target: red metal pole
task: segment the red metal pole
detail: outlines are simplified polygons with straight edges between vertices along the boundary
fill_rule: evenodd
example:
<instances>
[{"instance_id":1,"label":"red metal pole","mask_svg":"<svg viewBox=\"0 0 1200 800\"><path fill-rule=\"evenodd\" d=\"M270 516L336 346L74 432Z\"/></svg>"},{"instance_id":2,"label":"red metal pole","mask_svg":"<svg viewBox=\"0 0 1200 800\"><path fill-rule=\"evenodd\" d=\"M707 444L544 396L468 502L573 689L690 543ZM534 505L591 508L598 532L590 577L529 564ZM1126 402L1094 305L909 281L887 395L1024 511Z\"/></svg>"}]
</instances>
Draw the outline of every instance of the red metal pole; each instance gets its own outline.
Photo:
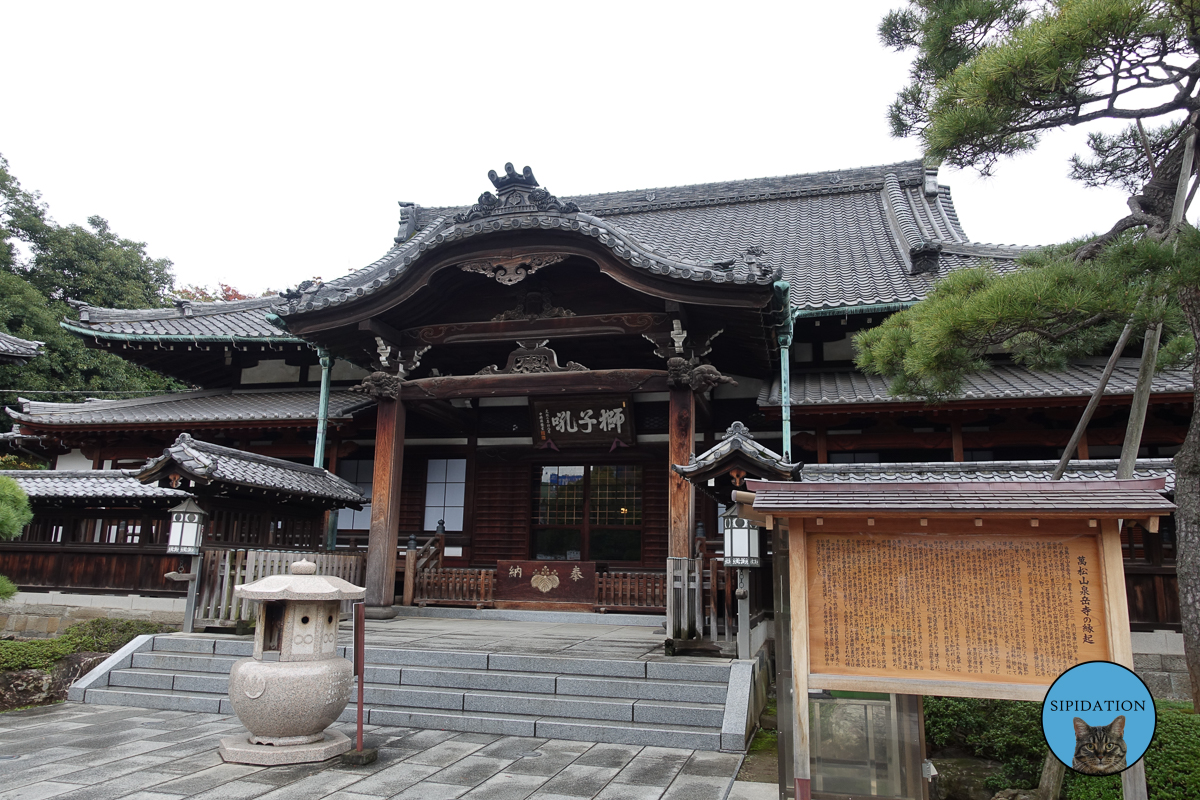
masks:
<instances>
[{"instance_id":1,"label":"red metal pole","mask_svg":"<svg viewBox=\"0 0 1200 800\"><path fill-rule=\"evenodd\" d=\"M365 680L365 603L354 603L354 657L355 669L358 679L357 718L357 751L361 753L363 749L364 686Z\"/></svg>"}]
</instances>

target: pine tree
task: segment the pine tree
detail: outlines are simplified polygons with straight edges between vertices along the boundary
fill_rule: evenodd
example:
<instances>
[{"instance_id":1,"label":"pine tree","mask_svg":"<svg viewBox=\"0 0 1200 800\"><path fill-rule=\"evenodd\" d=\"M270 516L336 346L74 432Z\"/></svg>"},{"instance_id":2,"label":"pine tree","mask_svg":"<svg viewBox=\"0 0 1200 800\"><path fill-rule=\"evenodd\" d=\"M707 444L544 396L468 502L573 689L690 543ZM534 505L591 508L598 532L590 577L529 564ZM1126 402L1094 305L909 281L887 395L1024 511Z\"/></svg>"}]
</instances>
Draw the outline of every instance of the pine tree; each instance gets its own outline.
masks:
<instances>
[{"instance_id":1,"label":"pine tree","mask_svg":"<svg viewBox=\"0 0 1200 800\"><path fill-rule=\"evenodd\" d=\"M1102 234L1027 258L1020 271L1001 276L979 269L943 279L929 299L858 338L861 367L892 378L894 391L937 399L955 393L966 373L986 367L985 351L999 344L1029 366L1052 366L1074 356L1103 352L1132 315L1136 330L1161 320L1166 338L1160 362L1191 365L1196 394L1186 440L1175 459L1177 560L1183 630L1193 696L1200 699L1200 413L1200 356L1194 343L1200 338L1200 236L1182 217L1196 190L1196 137L1200 113L1200 0L912 0L883 19L879 32L885 45L915 53L909 82L888 112L895 136L918 136L931 160L991 173L1004 158L1034 149L1045 131L1109 120L1125 120L1129 125L1118 135L1089 131L1089 153L1072 159L1072 175L1087 184L1124 186L1130 193L1127 216L1095 222Z\"/></svg>"}]
</instances>

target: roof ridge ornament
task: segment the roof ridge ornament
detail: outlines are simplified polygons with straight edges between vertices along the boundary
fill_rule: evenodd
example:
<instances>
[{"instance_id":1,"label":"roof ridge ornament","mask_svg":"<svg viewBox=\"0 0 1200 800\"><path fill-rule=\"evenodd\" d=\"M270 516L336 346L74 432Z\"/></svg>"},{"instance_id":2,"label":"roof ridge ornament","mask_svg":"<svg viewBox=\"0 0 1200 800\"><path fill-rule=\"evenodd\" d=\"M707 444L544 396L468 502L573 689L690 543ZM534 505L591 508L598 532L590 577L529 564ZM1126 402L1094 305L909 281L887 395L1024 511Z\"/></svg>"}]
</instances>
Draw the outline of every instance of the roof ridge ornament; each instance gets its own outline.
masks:
<instances>
[{"instance_id":1,"label":"roof ridge ornament","mask_svg":"<svg viewBox=\"0 0 1200 800\"><path fill-rule=\"evenodd\" d=\"M455 215L454 221L460 224L496 215L535 212L579 213L580 207L572 201L561 201L539 185L530 167L526 166L519 175L515 170L511 161L505 164L505 174L502 178L495 170L489 171L488 176L497 191L496 196L489 192L482 193L475 204L466 211Z\"/></svg>"}]
</instances>

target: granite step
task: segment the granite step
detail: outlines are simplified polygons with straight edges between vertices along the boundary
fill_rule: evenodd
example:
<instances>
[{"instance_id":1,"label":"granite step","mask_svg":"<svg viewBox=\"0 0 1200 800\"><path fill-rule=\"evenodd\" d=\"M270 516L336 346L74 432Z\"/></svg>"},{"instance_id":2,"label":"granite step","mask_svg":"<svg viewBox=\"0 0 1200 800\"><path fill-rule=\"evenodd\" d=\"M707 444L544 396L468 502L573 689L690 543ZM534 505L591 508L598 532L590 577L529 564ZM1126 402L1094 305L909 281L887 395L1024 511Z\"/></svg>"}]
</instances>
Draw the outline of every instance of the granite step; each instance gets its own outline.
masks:
<instances>
[{"instance_id":1,"label":"granite step","mask_svg":"<svg viewBox=\"0 0 1200 800\"><path fill-rule=\"evenodd\" d=\"M366 649L365 715L367 723L459 731L714 750L721 749L731 662L696 659L632 660L370 647ZM252 643L245 639L175 636L158 636L134 649L107 673L72 690L83 702L224 714L233 714L228 695L228 674L235 661L252 653ZM357 717L353 701L340 718L348 723ZM726 733L726 745L737 741Z\"/></svg>"}]
</instances>

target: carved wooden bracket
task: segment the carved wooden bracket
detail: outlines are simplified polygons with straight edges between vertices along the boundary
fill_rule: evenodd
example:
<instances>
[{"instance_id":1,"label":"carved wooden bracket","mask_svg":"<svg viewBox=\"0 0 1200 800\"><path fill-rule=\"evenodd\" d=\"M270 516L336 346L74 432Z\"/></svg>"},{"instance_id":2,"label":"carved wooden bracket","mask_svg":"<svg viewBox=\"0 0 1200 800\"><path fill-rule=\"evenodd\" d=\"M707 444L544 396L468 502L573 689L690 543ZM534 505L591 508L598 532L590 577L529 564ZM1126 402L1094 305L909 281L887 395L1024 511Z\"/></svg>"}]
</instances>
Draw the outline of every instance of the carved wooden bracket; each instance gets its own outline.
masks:
<instances>
[{"instance_id":1,"label":"carved wooden bracket","mask_svg":"<svg viewBox=\"0 0 1200 800\"><path fill-rule=\"evenodd\" d=\"M708 364L701 364L695 359L689 360L679 357L668 358L668 387L689 387L695 392L705 392L721 384L727 384L738 385L735 379L722 375L716 367Z\"/></svg>"},{"instance_id":2,"label":"carved wooden bracket","mask_svg":"<svg viewBox=\"0 0 1200 800\"><path fill-rule=\"evenodd\" d=\"M458 265L461 270L486 275L505 285L514 285L543 267L558 263L566 259L567 255L556 253L535 253L513 257L484 259L465 262Z\"/></svg>"},{"instance_id":3,"label":"carved wooden bracket","mask_svg":"<svg viewBox=\"0 0 1200 800\"><path fill-rule=\"evenodd\" d=\"M564 367L558 364L556 352L547 347L549 340L517 341L518 348L510 354L505 368L501 369L495 365L491 365L479 371L476 375L520 374L555 373L559 372L590 371L586 367L570 360Z\"/></svg>"},{"instance_id":4,"label":"carved wooden bracket","mask_svg":"<svg viewBox=\"0 0 1200 800\"><path fill-rule=\"evenodd\" d=\"M399 376L381 372L375 372L365 378L361 384L350 388L351 391L367 394L375 399L390 399L394 400L398 398L403 380Z\"/></svg>"},{"instance_id":5,"label":"carved wooden bracket","mask_svg":"<svg viewBox=\"0 0 1200 800\"><path fill-rule=\"evenodd\" d=\"M506 311L493 317L491 321L534 321L548 319L576 317L575 312L563 307L554 307L551 292L545 291L539 292L528 292L515 308Z\"/></svg>"}]
</instances>

